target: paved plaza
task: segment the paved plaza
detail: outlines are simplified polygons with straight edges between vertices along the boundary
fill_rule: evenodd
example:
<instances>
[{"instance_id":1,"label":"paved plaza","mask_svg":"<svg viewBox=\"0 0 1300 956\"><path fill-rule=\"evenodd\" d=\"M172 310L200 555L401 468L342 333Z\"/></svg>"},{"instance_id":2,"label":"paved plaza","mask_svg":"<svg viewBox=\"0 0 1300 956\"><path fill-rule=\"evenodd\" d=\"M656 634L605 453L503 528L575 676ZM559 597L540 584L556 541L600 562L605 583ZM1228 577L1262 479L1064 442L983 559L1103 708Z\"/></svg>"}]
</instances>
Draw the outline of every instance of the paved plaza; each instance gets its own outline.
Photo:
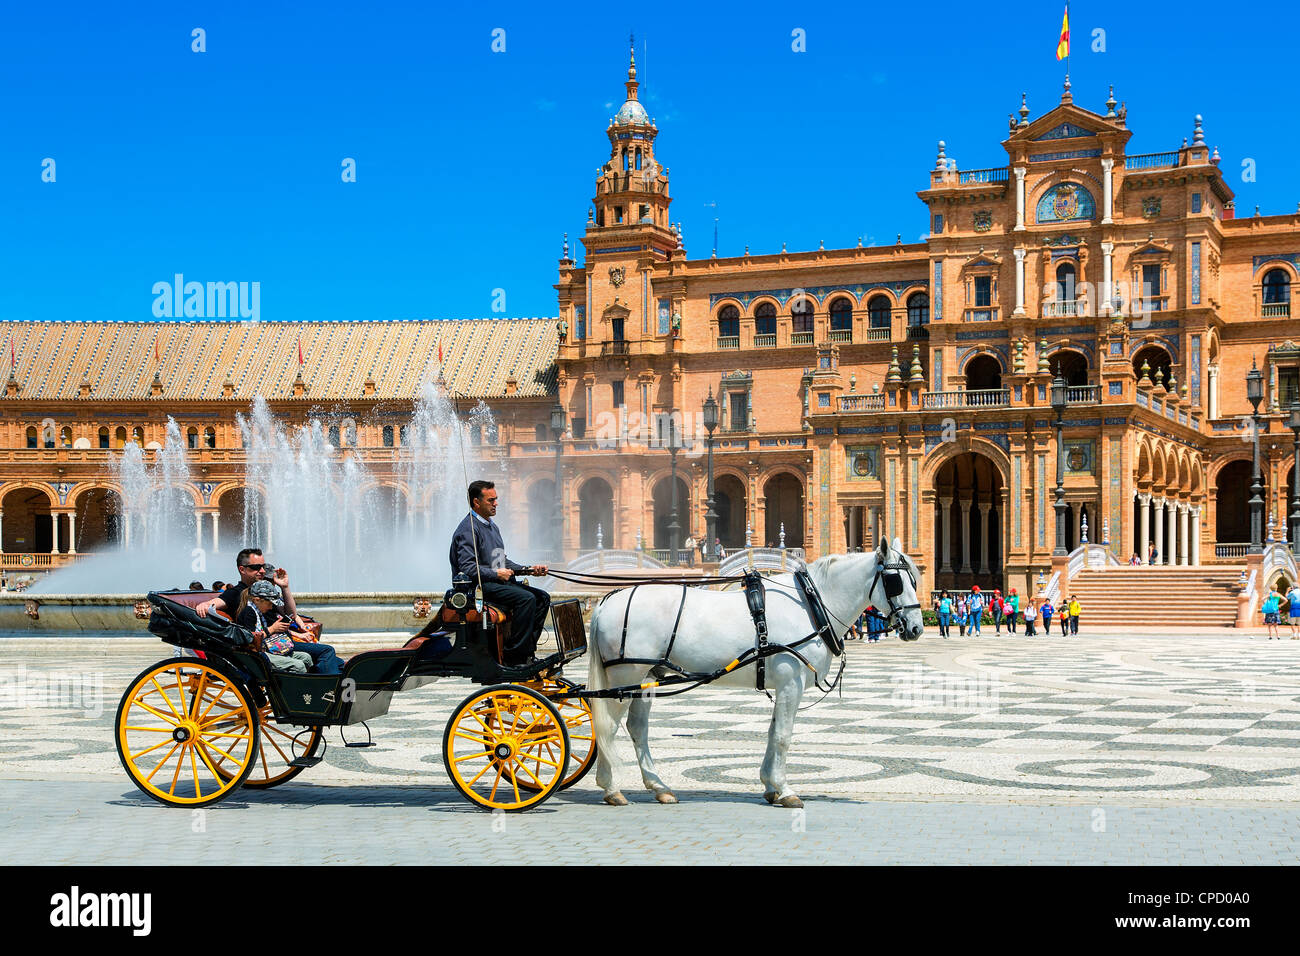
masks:
<instances>
[{"instance_id":1,"label":"paved plaza","mask_svg":"<svg viewBox=\"0 0 1300 956\"><path fill-rule=\"evenodd\" d=\"M7 860L19 863L161 863L180 850L193 863L477 863L547 861L647 863L1295 863L1300 852L1300 643L1226 631L1215 635L939 638L932 630L918 643L850 644L843 689L799 713L790 760L790 778L807 805L803 813L765 806L757 777L772 705L760 693L706 688L655 703L650 732L659 771L683 803L659 807L642 788L624 736L621 782L633 806L615 809L601 804L593 775L530 813L497 816L473 809L450 786L439 755L443 725L471 684L449 680L395 697L390 714L373 722L374 749L343 749L334 728L324 762L271 792L243 791L204 812L162 807L135 790L118 763L111 728L119 696L131 677L171 649L153 640L4 641L0 648L0 817L12 840Z\"/></svg>"}]
</instances>

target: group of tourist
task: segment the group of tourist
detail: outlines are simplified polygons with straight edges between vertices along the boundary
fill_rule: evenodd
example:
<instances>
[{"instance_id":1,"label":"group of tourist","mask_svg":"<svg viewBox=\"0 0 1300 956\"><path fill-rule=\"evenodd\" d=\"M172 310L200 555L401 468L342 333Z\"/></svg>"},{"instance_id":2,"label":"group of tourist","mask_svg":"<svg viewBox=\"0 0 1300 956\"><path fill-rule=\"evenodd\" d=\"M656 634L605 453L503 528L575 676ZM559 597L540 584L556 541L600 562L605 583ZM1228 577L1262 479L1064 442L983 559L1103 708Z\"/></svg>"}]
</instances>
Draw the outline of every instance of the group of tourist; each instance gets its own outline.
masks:
<instances>
[{"instance_id":1,"label":"group of tourist","mask_svg":"<svg viewBox=\"0 0 1300 956\"><path fill-rule=\"evenodd\" d=\"M1277 632L1283 613L1286 614L1292 640L1300 640L1300 584L1291 583L1284 594L1276 590L1270 590L1261 605L1261 612L1264 616L1264 622L1268 629L1268 639L1282 639Z\"/></svg>"},{"instance_id":2,"label":"group of tourist","mask_svg":"<svg viewBox=\"0 0 1300 956\"><path fill-rule=\"evenodd\" d=\"M1049 599L1030 598L1023 608L1017 590L1012 588L1006 596L997 588L987 598L978 586L974 586L968 594L958 592L955 598L947 589L936 592L932 597L932 609L937 615L940 635L945 638L950 636L951 628L955 622L961 636L981 636L986 613L998 636L1004 623L1009 634L1017 633L1017 625L1023 619L1025 636L1036 636L1038 623L1041 618L1044 635L1050 635L1053 617L1059 618L1061 635L1077 636L1082 605L1074 594L1058 608L1054 607Z\"/></svg>"}]
</instances>

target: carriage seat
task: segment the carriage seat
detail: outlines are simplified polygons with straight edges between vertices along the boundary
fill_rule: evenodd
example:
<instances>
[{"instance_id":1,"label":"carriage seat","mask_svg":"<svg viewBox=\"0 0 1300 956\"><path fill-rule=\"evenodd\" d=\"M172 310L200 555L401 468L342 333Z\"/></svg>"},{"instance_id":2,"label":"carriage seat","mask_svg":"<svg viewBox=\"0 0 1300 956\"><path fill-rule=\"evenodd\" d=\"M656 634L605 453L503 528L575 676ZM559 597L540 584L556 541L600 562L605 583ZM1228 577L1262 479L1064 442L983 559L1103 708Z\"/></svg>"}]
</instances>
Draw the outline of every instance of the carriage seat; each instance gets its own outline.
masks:
<instances>
[{"instance_id":1,"label":"carriage seat","mask_svg":"<svg viewBox=\"0 0 1300 956\"><path fill-rule=\"evenodd\" d=\"M510 637L511 617L505 609L485 602L486 616L485 627L491 627L494 637L489 637L488 644L489 651L499 665L504 663L504 647ZM472 604L462 612L452 606L449 600L445 599L436 619L445 626L454 627L461 623L463 613L465 621L477 621L478 614ZM448 597L453 592L447 591Z\"/></svg>"}]
</instances>

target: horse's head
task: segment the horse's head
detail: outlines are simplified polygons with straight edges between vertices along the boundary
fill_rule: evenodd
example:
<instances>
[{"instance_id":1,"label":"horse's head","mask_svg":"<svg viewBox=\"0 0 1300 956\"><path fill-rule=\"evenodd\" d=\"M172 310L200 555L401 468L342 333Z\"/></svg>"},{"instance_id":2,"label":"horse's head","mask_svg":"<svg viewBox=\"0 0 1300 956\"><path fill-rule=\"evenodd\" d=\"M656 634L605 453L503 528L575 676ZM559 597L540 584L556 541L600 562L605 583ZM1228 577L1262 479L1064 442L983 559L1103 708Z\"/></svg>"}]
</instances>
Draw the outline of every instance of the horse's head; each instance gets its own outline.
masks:
<instances>
[{"instance_id":1,"label":"horse's head","mask_svg":"<svg viewBox=\"0 0 1300 956\"><path fill-rule=\"evenodd\" d=\"M874 606L887 616L891 626L896 627L902 640L913 641L920 637L924 628L921 610L916 590L919 573L911 559L903 553L900 538L895 538L891 546L887 540L882 540L875 554L876 562L869 598Z\"/></svg>"}]
</instances>

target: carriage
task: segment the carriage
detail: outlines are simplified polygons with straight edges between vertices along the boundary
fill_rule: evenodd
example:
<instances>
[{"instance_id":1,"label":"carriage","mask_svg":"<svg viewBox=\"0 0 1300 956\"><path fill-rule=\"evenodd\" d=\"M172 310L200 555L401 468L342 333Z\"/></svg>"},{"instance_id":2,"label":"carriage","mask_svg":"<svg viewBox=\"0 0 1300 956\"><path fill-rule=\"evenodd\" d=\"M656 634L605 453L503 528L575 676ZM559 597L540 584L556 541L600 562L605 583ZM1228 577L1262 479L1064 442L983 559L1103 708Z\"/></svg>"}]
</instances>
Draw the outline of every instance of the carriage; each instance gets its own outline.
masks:
<instances>
[{"instance_id":1,"label":"carriage","mask_svg":"<svg viewBox=\"0 0 1300 956\"><path fill-rule=\"evenodd\" d=\"M115 736L120 760L136 787L165 805L197 807L215 804L242 787L265 789L287 782L322 760L328 728L338 727L346 747L372 747L367 722L387 713L394 693L414 689L442 678L463 678L479 685L449 716L442 741L443 763L455 788L476 806L490 810L519 811L534 807L584 777L596 758L590 703L576 695L582 689L562 676L564 665L586 652L586 637L578 600L556 601L550 609L558 650L529 666L507 666L501 659L511 621L496 609L478 604L464 587L449 591L433 620L401 647L364 651L346 659L339 675L276 671L255 645L253 634L214 611L200 617L194 606L215 595L199 592L151 591L149 630L186 654L149 665L127 686L116 715Z\"/></svg>"}]
</instances>

